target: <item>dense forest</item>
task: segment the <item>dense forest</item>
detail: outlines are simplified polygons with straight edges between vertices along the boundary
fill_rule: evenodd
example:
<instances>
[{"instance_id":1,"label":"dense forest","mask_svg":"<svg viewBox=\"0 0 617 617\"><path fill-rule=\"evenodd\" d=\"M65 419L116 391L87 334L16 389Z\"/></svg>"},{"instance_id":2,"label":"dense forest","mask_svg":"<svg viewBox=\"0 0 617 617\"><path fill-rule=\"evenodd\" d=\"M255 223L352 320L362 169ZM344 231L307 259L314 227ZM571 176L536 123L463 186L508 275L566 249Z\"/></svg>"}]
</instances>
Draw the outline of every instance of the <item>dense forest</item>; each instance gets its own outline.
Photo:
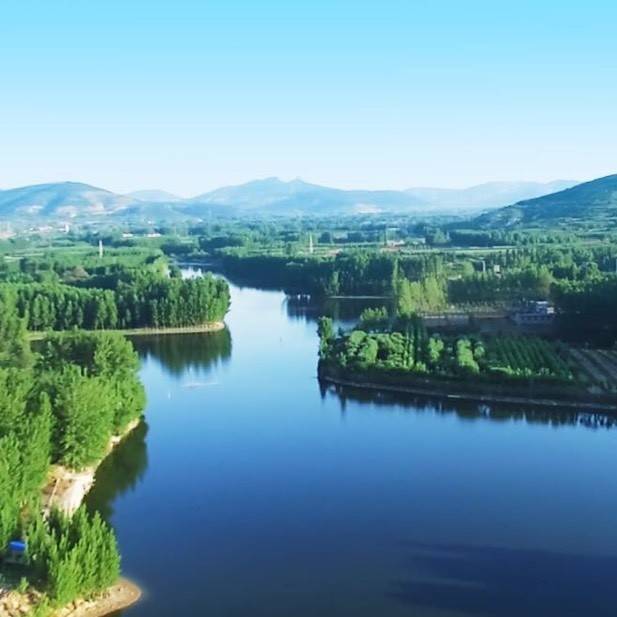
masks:
<instances>
[{"instance_id":1,"label":"dense forest","mask_svg":"<svg viewBox=\"0 0 617 617\"><path fill-rule=\"evenodd\" d=\"M168 267L166 259L159 253L129 250L116 252L102 259L88 253L80 259L69 253L62 252L39 258L23 258L12 264L5 264L0 285L0 293L14 304L20 317L25 318L28 330L117 329L149 327L156 328L190 326L222 320L229 307L229 291L226 282L210 275L190 280L182 279L177 269Z\"/></svg>"},{"instance_id":2,"label":"dense forest","mask_svg":"<svg viewBox=\"0 0 617 617\"><path fill-rule=\"evenodd\" d=\"M46 519L42 514L40 492L52 462L77 470L98 462L105 453L112 435L122 433L131 421L141 416L145 401L144 392L137 375L138 359L130 343L119 334L78 332L51 336L37 353L31 353L26 337L25 323L10 300L0 299L0 495L0 546L5 547L10 539L21 538L27 542L26 563L21 588L31 585L44 592L51 606L62 605L80 596L88 596L101 591L115 581L119 573L120 561L113 532L96 514L90 516L82 508L71 518L53 510Z\"/></svg>"}]
</instances>

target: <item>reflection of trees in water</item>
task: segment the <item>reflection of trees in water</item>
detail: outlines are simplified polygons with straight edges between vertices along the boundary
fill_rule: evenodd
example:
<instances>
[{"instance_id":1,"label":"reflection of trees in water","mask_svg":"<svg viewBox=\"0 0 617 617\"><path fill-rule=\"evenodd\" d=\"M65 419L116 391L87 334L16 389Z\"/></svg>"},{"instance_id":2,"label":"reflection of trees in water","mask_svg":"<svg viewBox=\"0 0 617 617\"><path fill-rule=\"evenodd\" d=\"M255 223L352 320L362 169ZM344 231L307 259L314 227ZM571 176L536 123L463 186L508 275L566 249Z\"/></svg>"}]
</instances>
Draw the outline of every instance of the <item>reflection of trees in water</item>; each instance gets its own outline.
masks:
<instances>
[{"instance_id":1,"label":"reflection of trees in water","mask_svg":"<svg viewBox=\"0 0 617 617\"><path fill-rule=\"evenodd\" d=\"M169 334L164 335L142 336L134 339L134 345L141 356L151 356L159 360L165 369L173 375L180 375L190 369L194 370L207 368L229 359L231 355L232 342L229 330L226 328L220 331L207 333Z\"/></svg>"},{"instance_id":2,"label":"reflection of trees in water","mask_svg":"<svg viewBox=\"0 0 617 617\"><path fill-rule=\"evenodd\" d=\"M590 428L613 428L617 423L617 418L603 413L581 412L566 407L556 408L514 405L478 403L471 401L452 401L444 399L418 396L410 394L364 389L320 383L321 397L332 396L339 400L342 414L346 412L348 402L377 406L399 411L402 406L412 412L432 412L440 414L455 414L462 419L484 419L497 422L515 420L524 421L530 424L547 424L553 426L582 426Z\"/></svg>"},{"instance_id":3,"label":"reflection of trees in water","mask_svg":"<svg viewBox=\"0 0 617 617\"><path fill-rule=\"evenodd\" d=\"M86 499L86 505L92 511L98 510L105 519L109 520L113 514L113 504L119 496L130 490L134 490L143 477L148 465L146 438L148 427L147 423L143 420L109 455L101 464L97 471L94 485Z\"/></svg>"},{"instance_id":4,"label":"reflection of trees in water","mask_svg":"<svg viewBox=\"0 0 617 617\"><path fill-rule=\"evenodd\" d=\"M560 617L567 615L606 617L615 615L614 594L614 582L617 575L617 559L612 556L585 554L580 555L536 550L424 543L404 540L400 546L409 573L391 581L388 595L409 608L412 614L442 612L488 617L496 614L505 617L519 617L525 615L541 615L545 617Z\"/></svg>"},{"instance_id":5,"label":"reflection of trees in water","mask_svg":"<svg viewBox=\"0 0 617 617\"><path fill-rule=\"evenodd\" d=\"M312 322L316 322L319 317L324 316L330 317L337 322L346 323L356 322L364 309L369 308L378 308L388 304L388 299L332 298L320 298L304 295L289 295L286 299L286 311L289 318Z\"/></svg>"}]
</instances>

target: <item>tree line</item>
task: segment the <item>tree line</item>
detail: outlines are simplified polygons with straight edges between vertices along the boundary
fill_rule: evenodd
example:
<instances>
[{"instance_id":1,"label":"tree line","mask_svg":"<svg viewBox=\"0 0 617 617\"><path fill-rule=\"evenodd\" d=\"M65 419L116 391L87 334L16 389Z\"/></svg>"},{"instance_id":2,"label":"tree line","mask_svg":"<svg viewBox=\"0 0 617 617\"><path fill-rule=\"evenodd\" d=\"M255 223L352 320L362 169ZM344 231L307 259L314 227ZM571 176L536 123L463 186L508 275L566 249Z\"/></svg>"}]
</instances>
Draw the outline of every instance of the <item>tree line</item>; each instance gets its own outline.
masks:
<instances>
[{"instance_id":1,"label":"tree line","mask_svg":"<svg viewBox=\"0 0 617 617\"><path fill-rule=\"evenodd\" d=\"M190 280L162 277L151 274L145 274L118 281L114 289L88 288L56 283L4 284L2 289L6 295L13 297L19 316L25 319L28 329L32 331L82 329L90 330L103 329L119 329L149 327L173 327L198 325L203 323L222 320L229 307L229 290L226 282L210 275Z\"/></svg>"}]
</instances>

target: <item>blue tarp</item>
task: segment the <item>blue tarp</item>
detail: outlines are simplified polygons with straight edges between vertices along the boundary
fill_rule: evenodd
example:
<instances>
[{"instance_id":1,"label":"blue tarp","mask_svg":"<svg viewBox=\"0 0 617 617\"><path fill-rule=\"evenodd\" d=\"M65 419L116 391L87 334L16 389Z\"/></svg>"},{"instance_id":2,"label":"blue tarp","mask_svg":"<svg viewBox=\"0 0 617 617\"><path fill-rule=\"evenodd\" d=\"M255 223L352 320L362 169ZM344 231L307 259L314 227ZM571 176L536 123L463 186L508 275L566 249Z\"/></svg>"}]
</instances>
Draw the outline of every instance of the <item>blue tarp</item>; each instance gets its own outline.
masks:
<instances>
[{"instance_id":1,"label":"blue tarp","mask_svg":"<svg viewBox=\"0 0 617 617\"><path fill-rule=\"evenodd\" d=\"M15 553L21 553L25 552L26 548L26 544L24 541L18 540L13 540L15 541L10 541L8 546L9 550Z\"/></svg>"}]
</instances>

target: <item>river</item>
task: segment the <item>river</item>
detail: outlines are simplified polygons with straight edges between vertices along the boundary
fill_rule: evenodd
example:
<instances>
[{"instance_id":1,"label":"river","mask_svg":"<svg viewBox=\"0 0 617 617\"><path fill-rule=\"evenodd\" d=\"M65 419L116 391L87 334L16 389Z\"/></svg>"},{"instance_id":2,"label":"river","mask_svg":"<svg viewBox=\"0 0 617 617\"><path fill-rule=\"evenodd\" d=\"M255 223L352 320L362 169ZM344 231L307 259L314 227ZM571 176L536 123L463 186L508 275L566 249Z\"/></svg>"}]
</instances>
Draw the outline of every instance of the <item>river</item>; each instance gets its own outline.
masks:
<instances>
[{"instance_id":1,"label":"river","mask_svg":"<svg viewBox=\"0 0 617 617\"><path fill-rule=\"evenodd\" d=\"M517 617L614 616L617 573L617 432L600 416L513 409L490 409L484 406L444 407L439 402L321 388L316 378L317 340L314 307L299 301L289 302L281 292L232 287L232 305L225 332L134 339L142 360L141 376L148 394L146 421L102 464L87 504L100 509L117 530L125 574L144 587L144 601L122 613L127 617L199 616L222 617ZM354 312L341 303L335 315L345 320Z\"/></svg>"}]
</instances>

